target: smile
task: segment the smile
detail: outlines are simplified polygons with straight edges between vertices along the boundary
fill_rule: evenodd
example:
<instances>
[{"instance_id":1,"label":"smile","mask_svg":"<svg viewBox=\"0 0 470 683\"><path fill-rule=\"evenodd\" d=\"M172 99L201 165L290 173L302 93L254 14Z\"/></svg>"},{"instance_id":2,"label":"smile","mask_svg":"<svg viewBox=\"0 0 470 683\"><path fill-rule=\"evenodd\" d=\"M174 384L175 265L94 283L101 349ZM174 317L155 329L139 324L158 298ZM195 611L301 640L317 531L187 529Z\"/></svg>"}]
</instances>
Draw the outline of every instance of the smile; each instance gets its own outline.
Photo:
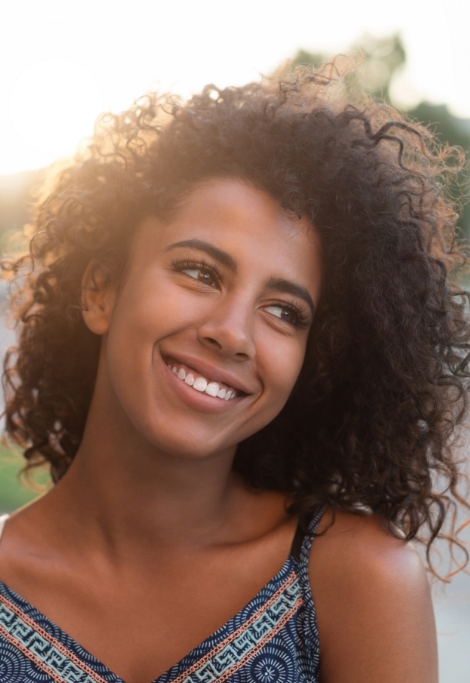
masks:
<instances>
[{"instance_id":1,"label":"smile","mask_svg":"<svg viewBox=\"0 0 470 683\"><path fill-rule=\"evenodd\" d=\"M204 393L212 397L227 401L234 398L238 395L236 390L225 384L213 381L202 376L193 369L177 361L167 362L167 367L182 381L187 385L191 387L197 392Z\"/></svg>"}]
</instances>

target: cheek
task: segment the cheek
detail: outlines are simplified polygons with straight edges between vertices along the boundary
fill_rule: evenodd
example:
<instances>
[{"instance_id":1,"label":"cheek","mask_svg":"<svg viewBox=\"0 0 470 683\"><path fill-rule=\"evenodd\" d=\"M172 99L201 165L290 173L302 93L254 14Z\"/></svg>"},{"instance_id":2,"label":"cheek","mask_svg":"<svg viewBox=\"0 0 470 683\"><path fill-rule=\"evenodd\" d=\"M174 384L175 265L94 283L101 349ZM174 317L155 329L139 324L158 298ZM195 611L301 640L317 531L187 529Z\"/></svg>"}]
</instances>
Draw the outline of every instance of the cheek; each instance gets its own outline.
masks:
<instances>
[{"instance_id":1,"label":"cheek","mask_svg":"<svg viewBox=\"0 0 470 683\"><path fill-rule=\"evenodd\" d=\"M127 336L138 337L142 340L148 337L154 341L162 335L168 334L197 316L198 308L192 298L182 290L176 290L172 283L165 280L161 277L148 276L122 293L118 300L113 323L115 328L119 328L119 334L127 332Z\"/></svg>"},{"instance_id":2,"label":"cheek","mask_svg":"<svg viewBox=\"0 0 470 683\"><path fill-rule=\"evenodd\" d=\"M306 344L306 339L284 337L264 344L259 353L259 361L262 371L262 375L265 379L265 388L268 392L272 403L281 409L291 393L301 370L305 354Z\"/></svg>"},{"instance_id":3,"label":"cheek","mask_svg":"<svg viewBox=\"0 0 470 683\"><path fill-rule=\"evenodd\" d=\"M252 416L245 428L239 440L247 438L267 425L281 412L291 393L301 370L305 354L306 340L289 338L274 338L270 336L265 338L263 345L258 338L257 361L259 375L262 380L263 389L260 403L254 404L259 406Z\"/></svg>"},{"instance_id":4,"label":"cheek","mask_svg":"<svg viewBox=\"0 0 470 683\"><path fill-rule=\"evenodd\" d=\"M142 329L148 329L150 334L156 336L174 333L184 327L195 325L217 305L211 293L206 296L195 296L194 292L178 285L159 271L140 281L138 287L127 300L125 305L130 311L129 315L136 319Z\"/></svg>"}]
</instances>

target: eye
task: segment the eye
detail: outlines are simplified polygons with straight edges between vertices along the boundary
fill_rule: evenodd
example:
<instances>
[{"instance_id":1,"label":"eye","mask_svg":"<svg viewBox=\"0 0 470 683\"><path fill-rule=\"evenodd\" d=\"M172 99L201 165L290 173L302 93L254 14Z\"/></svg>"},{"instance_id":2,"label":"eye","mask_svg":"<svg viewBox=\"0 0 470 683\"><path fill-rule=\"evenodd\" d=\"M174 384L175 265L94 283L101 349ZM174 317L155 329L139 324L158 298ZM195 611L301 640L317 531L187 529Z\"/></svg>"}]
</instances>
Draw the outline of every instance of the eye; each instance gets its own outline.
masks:
<instances>
[{"instance_id":1,"label":"eye","mask_svg":"<svg viewBox=\"0 0 470 683\"><path fill-rule=\"evenodd\" d=\"M191 277L212 287L214 287L216 283L215 279L212 273L211 273L206 270L202 269L185 269L181 271Z\"/></svg>"},{"instance_id":2,"label":"eye","mask_svg":"<svg viewBox=\"0 0 470 683\"><path fill-rule=\"evenodd\" d=\"M217 271L212 267L203 263L189 262L179 262L177 263L173 263L175 270L182 273L195 280L213 288L217 287L220 280L220 277Z\"/></svg>"},{"instance_id":3,"label":"eye","mask_svg":"<svg viewBox=\"0 0 470 683\"><path fill-rule=\"evenodd\" d=\"M304 328L308 327L310 323L309 318L300 310L295 305L285 303L287 304L272 304L265 307L265 311L279 319L293 326Z\"/></svg>"},{"instance_id":4,"label":"eye","mask_svg":"<svg viewBox=\"0 0 470 683\"><path fill-rule=\"evenodd\" d=\"M292 324L295 324L296 320L296 313L289 308L284 307L279 305L273 305L266 307L266 311L272 315Z\"/></svg>"}]
</instances>

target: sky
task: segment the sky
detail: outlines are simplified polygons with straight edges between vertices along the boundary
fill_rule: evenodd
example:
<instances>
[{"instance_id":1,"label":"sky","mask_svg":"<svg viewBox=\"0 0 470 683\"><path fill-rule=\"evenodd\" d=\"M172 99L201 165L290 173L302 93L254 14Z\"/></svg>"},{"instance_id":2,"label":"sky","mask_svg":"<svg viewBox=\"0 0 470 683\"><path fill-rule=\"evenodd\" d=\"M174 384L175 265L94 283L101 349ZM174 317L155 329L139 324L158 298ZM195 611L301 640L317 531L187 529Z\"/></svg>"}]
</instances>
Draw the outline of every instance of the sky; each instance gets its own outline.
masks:
<instances>
[{"instance_id":1,"label":"sky","mask_svg":"<svg viewBox=\"0 0 470 683\"><path fill-rule=\"evenodd\" d=\"M435 103L446 103L457 116L470 119L470 0L396 0L391 4L376 0L339 0L327 3L314 0L292 0L282 3L271 0L178 0L131 0L125 3L108 0L16 0L2 3L0 20L0 175L42 167L61 157L72 154L80 140L92 132L94 120L101 111L122 111L147 90L171 90L186 96L211 83L221 86L242 84L270 72L300 49L331 54L346 53L363 34L381 37L400 32L407 52L407 65L394 84L392 94L398 105L412 106L422 99Z\"/></svg>"}]
</instances>

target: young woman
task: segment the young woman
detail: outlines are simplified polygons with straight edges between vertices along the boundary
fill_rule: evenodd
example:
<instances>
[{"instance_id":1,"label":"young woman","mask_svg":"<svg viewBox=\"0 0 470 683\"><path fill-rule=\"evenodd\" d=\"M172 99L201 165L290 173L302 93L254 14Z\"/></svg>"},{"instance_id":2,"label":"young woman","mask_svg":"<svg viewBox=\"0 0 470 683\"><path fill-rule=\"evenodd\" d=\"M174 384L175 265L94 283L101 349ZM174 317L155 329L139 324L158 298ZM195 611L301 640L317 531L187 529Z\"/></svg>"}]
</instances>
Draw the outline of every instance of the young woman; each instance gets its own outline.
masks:
<instances>
[{"instance_id":1,"label":"young woman","mask_svg":"<svg viewBox=\"0 0 470 683\"><path fill-rule=\"evenodd\" d=\"M456 216L443 194L447 152L437 150L429 133L383 105L344 98L324 73L300 72L276 84L256 84L220 91L211 86L185 104L151 95L120 116L103 117L89 146L61 173L37 207L29 270L21 259L14 266L26 279L18 301L19 345L6 359L6 433L23 447L28 467L47 462L55 485L50 492L5 520L0 546L0 678L2 682L171 683L218 681L273 683L430 683L437 680L435 628L425 567L409 539L434 540L459 497L457 459L450 448L450 436L465 414L469 337L464 295L446 276L460 259L452 238Z\"/></svg>"}]
</instances>

